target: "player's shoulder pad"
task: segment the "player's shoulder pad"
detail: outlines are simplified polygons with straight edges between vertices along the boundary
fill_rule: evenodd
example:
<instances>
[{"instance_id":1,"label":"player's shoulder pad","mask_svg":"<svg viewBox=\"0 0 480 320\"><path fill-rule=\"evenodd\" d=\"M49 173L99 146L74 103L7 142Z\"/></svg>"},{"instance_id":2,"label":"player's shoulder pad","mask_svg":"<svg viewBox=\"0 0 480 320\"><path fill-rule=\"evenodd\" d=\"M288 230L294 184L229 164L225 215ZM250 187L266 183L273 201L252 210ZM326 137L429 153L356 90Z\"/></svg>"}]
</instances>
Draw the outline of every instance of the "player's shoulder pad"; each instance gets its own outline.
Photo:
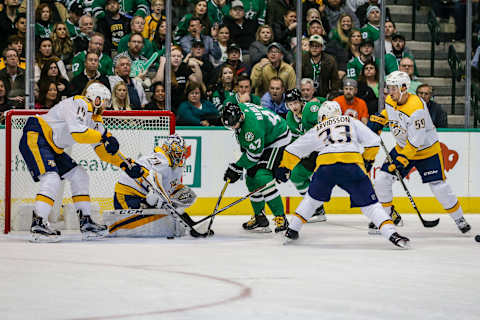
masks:
<instances>
[{"instance_id":1,"label":"player's shoulder pad","mask_svg":"<svg viewBox=\"0 0 480 320\"><path fill-rule=\"evenodd\" d=\"M398 107L398 110L403 113L407 115L408 117L412 117L413 114L419 112L417 113L423 114L424 112L424 105L422 100L417 96L413 94L410 94L408 98L406 103L403 105Z\"/></svg>"}]
</instances>

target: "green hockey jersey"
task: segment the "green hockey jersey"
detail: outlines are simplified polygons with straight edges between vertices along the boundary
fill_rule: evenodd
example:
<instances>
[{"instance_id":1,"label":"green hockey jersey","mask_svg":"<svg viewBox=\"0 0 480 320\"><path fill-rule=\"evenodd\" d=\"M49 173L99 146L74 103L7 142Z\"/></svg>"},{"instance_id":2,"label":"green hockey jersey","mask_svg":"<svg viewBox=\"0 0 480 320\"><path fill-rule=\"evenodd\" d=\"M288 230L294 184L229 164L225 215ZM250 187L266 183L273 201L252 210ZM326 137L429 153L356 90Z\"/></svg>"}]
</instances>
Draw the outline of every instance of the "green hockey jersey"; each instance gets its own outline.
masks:
<instances>
[{"instance_id":1,"label":"green hockey jersey","mask_svg":"<svg viewBox=\"0 0 480 320\"><path fill-rule=\"evenodd\" d=\"M317 117L318 111L322 103L328 99L319 97L319 102L314 101L312 102L308 102L304 107L302 113L302 118L296 117L290 110L287 114L286 120L288 127L292 133L293 139L295 140L306 132L318 123Z\"/></svg>"},{"instance_id":2,"label":"green hockey jersey","mask_svg":"<svg viewBox=\"0 0 480 320\"><path fill-rule=\"evenodd\" d=\"M369 23L368 22L365 26L360 29L360 30L362 34L362 39L371 39L372 41L376 41L380 36L380 31L379 27L377 27Z\"/></svg>"},{"instance_id":3,"label":"green hockey jersey","mask_svg":"<svg viewBox=\"0 0 480 320\"><path fill-rule=\"evenodd\" d=\"M260 158L265 148L266 148L281 140L285 139L289 136L289 132L286 121L278 115L265 108L249 103L238 104L245 116L245 118L240 127L235 131L236 139L240 146L242 153L241 158L235 163L240 167L248 169L256 165Z\"/></svg>"},{"instance_id":4,"label":"green hockey jersey","mask_svg":"<svg viewBox=\"0 0 480 320\"><path fill-rule=\"evenodd\" d=\"M150 1L144 0L120 0L120 11L126 14L130 19L134 16L138 16L145 17L149 14L149 5ZM97 19L102 19L105 15L105 11L104 9L106 5L106 0L94 0L92 6L92 10L93 16Z\"/></svg>"},{"instance_id":5,"label":"green hockey jersey","mask_svg":"<svg viewBox=\"0 0 480 320\"><path fill-rule=\"evenodd\" d=\"M231 7L230 3L226 3L223 7L219 8L214 2L214 0L209 0L207 6L207 10L209 19L212 25L216 23L220 25L224 23L223 22L224 17L229 15L229 11Z\"/></svg>"},{"instance_id":6,"label":"green hockey jersey","mask_svg":"<svg viewBox=\"0 0 480 320\"><path fill-rule=\"evenodd\" d=\"M353 57L347 64L347 72L346 76L353 79L357 80L358 77L361 73L363 69L364 63L360 58L361 57ZM379 60L372 57L377 67L377 70L379 67Z\"/></svg>"},{"instance_id":7,"label":"green hockey jersey","mask_svg":"<svg viewBox=\"0 0 480 320\"><path fill-rule=\"evenodd\" d=\"M111 57L102 53L99 58L99 63L98 70L101 74L106 76L113 75L113 62ZM86 52L85 50L78 53L73 57L72 64L72 71L74 77L82 73L84 69L84 66L86 58Z\"/></svg>"}]
</instances>

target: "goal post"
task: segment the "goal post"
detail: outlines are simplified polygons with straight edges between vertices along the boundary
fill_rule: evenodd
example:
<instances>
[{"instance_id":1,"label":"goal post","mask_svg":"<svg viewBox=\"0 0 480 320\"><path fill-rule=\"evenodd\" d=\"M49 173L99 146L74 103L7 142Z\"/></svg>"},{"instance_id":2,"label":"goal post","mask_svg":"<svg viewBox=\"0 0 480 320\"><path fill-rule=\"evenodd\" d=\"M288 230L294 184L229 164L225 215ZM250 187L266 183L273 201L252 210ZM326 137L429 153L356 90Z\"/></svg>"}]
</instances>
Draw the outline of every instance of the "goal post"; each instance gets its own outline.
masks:
<instances>
[{"instance_id":1,"label":"goal post","mask_svg":"<svg viewBox=\"0 0 480 320\"><path fill-rule=\"evenodd\" d=\"M0 208L0 227L3 223L4 234L16 230L12 223L22 207L33 205L38 186L33 180L19 151L19 143L27 119L31 116L46 114L49 110L11 110L6 113L5 131L5 167L4 200ZM102 116L105 127L119 142L121 152L127 157L137 159L141 156L152 152L155 146L160 145L167 136L175 132L175 115L169 111L148 111L104 111ZM113 203L114 185L118 178L121 170L99 159L91 145L75 144L72 148L64 149L72 158L87 171L90 179L90 198L93 205L99 208L100 212L113 209ZM56 205L53 207L61 211L68 205L72 203L69 185L64 187L64 192L55 201ZM63 218L63 212L55 212L54 216Z\"/></svg>"}]
</instances>

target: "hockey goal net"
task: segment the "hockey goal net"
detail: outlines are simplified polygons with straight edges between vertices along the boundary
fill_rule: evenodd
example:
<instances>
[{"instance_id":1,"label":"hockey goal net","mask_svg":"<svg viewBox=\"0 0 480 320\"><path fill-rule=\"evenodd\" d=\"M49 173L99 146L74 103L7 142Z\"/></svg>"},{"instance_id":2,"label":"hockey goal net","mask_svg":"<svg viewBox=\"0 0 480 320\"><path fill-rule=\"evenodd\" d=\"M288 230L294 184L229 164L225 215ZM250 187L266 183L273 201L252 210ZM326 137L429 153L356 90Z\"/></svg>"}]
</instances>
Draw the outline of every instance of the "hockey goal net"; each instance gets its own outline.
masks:
<instances>
[{"instance_id":1,"label":"hockey goal net","mask_svg":"<svg viewBox=\"0 0 480 320\"><path fill-rule=\"evenodd\" d=\"M49 110L12 110L7 112L6 121L5 168L4 201L0 201L0 225L6 234L11 231L28 229L29 218L22 216L30 213L39 186L32 179L19 150L19 142L28 117L45 113ZM104 111L102 117L107 130L118 139L120 146L120 151L127 157L134 159L151 152L155 146L160 145L167 136L175 132L175 116L170 111ZM90 196L93 210L100 212L113 209L113 200L114 186L120 174L120 169L99 159L91 145L77 144L66 150L74 160L86 170L90 178ZM54 207L49 219L58 229L65 225L65 209L72 204L69 182L63 180L62 187L57 196Z\"/></svg>"}]
</instances>

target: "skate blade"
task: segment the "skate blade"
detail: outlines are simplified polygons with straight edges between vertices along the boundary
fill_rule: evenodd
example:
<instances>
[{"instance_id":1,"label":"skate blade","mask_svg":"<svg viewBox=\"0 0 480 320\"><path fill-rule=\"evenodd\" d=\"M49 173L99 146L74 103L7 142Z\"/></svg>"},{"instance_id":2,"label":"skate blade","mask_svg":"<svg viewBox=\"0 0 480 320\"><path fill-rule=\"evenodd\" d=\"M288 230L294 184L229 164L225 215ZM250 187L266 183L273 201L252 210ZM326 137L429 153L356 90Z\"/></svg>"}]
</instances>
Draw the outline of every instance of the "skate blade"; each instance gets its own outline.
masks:
<instances>
[{"instance_id":1,"label":"skate blade","mask_svg":"<svg viewBox=\"0 0 480 320\"><path fill-rule=\"evenodd\" d=\"M246 229L247 232L252 233L270 233L273 231L268 227L262 227L260 228L251 229L251 230Z\"/></svg>"},{"instance_id":2,"label":"skate blade","mask_svg":"<svg viewBox=\"0 0 480 320\"><path fill-rule=\"evenodd\" d=\"M395 224L394 222L395 226L399 227L403 227L404 225L403 219L402 219L396 223Z\"/></svg>"},{"instance_id":3,"label":"skate blade","mask_svg":"<svg viewBox=\"0 0 480 320\"><path fill-rule=\"evenodd\" d=\"M312 223L323 222L327 221L327 217L323 215L319 215L321 216L315 216L311 218L306 222L308 223Z\"/></svg>"},{"instance_id":4,"label":"skate blade","mask_svg":"<svg viewBox=\"0 0 480 320\"><path fill-rule=\"evenodd\" d=\"M97 232L97 233L89 231L83 232L82 233L82 239L86 241L92 241L99 240L105 238L108 234L108 230L103 230L105 231Z\"/></svg>"},{"instance_id":5,"label":"skate blade","mask_svg":"<svg viewBox=\"0 0 480 320\"><path fill-rule=\"evenodd\" d=\"M31 239L30 237L29 242L34 243L53 243L58 242L62 239L58 236L56 236L54 235L48 236L41 234L34 233L36 234L31 234Z\"/></svg>"},{"instance_id":6,"label":"skate blade","mask_svg":"<svg viewBox=\"0 0 480 320\"><path fill-rule=\"evenodd\" d=\"M403 250L407 250L412 248L411 247L409 243L409 241L406 241L402 240L398 242L399 243L395 245L395 246Z\"/></svg>"},{"instance_id":7,"label":"skate blade","mask_svg":"<svg viewBox=\"0 0 480 320\"><path fill-rule=\"evenodd\" d=\"M292 239L285 237L284 238L282 244L283 245L290 245L294 244L297 240Z\"/></svg>"}]
</instances>

